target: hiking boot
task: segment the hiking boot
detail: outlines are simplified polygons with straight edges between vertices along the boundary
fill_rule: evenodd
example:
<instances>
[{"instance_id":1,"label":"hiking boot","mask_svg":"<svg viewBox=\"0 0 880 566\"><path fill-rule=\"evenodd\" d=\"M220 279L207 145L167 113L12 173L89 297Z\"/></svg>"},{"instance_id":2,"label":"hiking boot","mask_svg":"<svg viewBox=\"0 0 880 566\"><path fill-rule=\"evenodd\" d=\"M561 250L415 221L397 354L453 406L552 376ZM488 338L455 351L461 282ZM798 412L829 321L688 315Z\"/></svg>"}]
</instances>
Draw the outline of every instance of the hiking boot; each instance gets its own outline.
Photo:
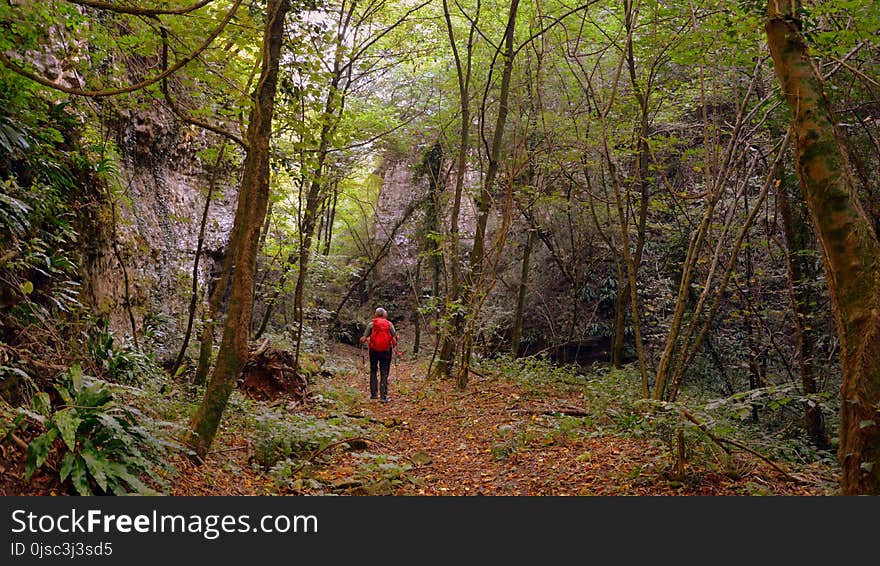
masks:
<instances>
[{"instance_id":1,"label":"hiking boot","mask_svg":"<svg viewBox=\"0 0 880 566\"><path fill-rule=\"evenodd\" d=\"M371 395L370 398L372 400L376 400L378 397L374 395Z\"/></svg>"},{"instance_id":2,"label":"hiking boot","mask_svg":"<svg viewBox=\"0 0 880 566\"><path fill-rule=\"evenodd\" d=\"M387 397L382 397L381 399L381 403L388 403L388 401L389 401Z\"/></svg>"}]
</instances>

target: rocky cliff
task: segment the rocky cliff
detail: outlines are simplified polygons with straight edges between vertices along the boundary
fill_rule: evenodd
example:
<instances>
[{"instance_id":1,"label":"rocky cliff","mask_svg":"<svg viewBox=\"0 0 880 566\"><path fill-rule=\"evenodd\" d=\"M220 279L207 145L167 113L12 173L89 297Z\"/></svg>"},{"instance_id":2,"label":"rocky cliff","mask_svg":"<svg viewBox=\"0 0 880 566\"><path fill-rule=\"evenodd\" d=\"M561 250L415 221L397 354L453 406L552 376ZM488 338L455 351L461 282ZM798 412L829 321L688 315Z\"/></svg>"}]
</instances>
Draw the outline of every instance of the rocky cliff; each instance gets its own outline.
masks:
<instances>
[{"instance_id":1,"label":"rocky cliff","mask_svg":"<svg viewBox=\"0 0 880 566\"><path fill-rule=\"evenodd\" d=\"M195 128L183 125L164 109L154 106L121 114L114 126L115 141L120 153L120 193L114 200L117 218L115 235L105 230L103 240L86 246L81 267L83 282L82 298L100 315L106 316L115 331L130 334L131 328L125 307L126 293L122 261L128 274L130 302L141 333L145 322L164 332L183 327L190 295L192 268L196 250L201 219L213 163L206 163L198 155L199 150L217 142ZM210 207L200 267L200 291L222 257L233 223L237 194L238 174L227 168L218 175ZM113 245L114 236L118 244L119 258ZM166 348L174 349L176 344L168 344Z\"/></svg>"}]
</instances>

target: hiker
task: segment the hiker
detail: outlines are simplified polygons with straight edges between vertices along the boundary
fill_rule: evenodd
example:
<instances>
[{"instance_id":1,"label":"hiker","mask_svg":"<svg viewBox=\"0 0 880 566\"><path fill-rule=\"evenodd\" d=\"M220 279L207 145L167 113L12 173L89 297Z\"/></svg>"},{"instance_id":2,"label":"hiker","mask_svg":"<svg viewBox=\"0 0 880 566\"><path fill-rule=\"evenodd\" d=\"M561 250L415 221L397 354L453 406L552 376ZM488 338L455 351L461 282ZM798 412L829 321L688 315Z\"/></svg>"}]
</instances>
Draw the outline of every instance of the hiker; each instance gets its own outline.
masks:
<instances>
[{"instance_id":1,"label":"hiker","mask_svg":"<svg viewBox=\"0 0 880 566\"><path fill-rule=\"evenodd\" d=\"M388 380L393 348L397 343L397 334L393 324L387 318L387 312L381 307L376 309L374 318L368 325L360 340L361 345L369 340L370 380L370 399L377 399L377 365L380 373L381 377L378 390L381 395L381 402L386 403L388 400L387 396Z\"/></svg>"}]
</instances>

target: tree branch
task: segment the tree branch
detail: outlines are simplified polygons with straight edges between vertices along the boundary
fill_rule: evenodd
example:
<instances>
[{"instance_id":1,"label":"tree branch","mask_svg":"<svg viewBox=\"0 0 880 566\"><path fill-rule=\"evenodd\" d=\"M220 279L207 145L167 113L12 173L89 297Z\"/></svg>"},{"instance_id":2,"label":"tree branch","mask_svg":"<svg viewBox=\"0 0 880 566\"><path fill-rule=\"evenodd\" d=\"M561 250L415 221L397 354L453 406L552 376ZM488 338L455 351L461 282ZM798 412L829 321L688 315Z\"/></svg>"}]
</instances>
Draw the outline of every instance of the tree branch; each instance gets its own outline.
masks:
<instances>
[{"instance_id":1,"label":"tree branch","mask_svg":"<svg viewBox=\"0 0 880 566\"><path fill-rule=\"evenodd\" d=\"M215 133L236 143L247 152L248 146L245 140L231 132L220 127L198 119L185 112L176 104L172 98L169 90L167 77L162 79L161 88L164 98L172 112L180 119L185 122ZM163 26L159 28L163 44L161 61L163 71L167 70L168 56L167 29Z\"/></svg>"},{"instance_id":2,"label":"tree branch","mask_svg":"<svg viewBox=\"0 0 880 566\"><path fill-rule=\"evenodd\" d=\"M144 8L133 6L122 6L115 4L93 0L66 0L69 2L78 5L102 10L111 11L116 13L150 17L161 15L183 15L197 10L211 3L214 0L202 0L188 7L176 8Z\"/></svg>"},{"instance_id":3,"label":"tree branch","mask_svg":"<svg viewBox=\"0 0 880 566\"><path fill-rule=\"evenodd\" d=\"M233 6L218 26L199 47L165 71L154 77L129 86L112 89L88 90L64 86L53 82L46 78L27 70L19 64L11 60L4 52L0 51L0 62L10 70L49 88L74 95L95 98L100 98L133 92L154 84L166 78L190 62L201 54L225 28L239 8L242 0L235 0Z\"/></svg>"}]
</instances>

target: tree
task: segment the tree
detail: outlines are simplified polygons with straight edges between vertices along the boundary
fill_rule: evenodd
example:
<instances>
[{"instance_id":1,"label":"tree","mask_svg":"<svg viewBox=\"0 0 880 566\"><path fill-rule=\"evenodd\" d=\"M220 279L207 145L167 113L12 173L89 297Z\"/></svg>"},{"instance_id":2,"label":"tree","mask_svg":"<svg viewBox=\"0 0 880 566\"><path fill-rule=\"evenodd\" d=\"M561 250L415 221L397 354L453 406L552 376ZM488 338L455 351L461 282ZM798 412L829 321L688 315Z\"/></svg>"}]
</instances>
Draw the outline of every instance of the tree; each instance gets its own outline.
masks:
<instances>
[{"instance_id":1,"label":"tree","mask_svg":"<svg viewBox=\"0 0 880 566\"><path fill-rule=\"evenodd\" d=\"M452 310L451 320L438 337L439 348L434 352L438 362L428 369L431 375L450 375L454 362L456 338L463 324L461 310L458 303L460 289L459 238L459 218L470 144L470 86L472 71L474 44L480 13L480 5L478 1L475 14L471 20L464 56L460 53L456 40L448 2L444 0L443 5L445 21L456 70L459 97L460 117L459 147L455 167L455 182L453 192L453 202L450 217L448 262L450 275L445 309L448 314Z\"/></svg>"},{"instance_id":2,"label":"tree","mask_svg":"<svg viewBox=\"0 0 880 566\"><path fill-rule=\"evenodd\" d=\"M790 112L798 179L824 254L824 265L841 346L840 357L842 378L841 393L839 458L842 472L840 482L843 495L880 494L880 246L870 220L864 211L855 193L845 154L835 127L835 120L825 91L822 77L812 61L802 29L801 1L769 0L765 30L777 77Z\"/></svg>"},{"instance_id":3,"label":"tree","mask_svg":"<svg viewBox=\"0 0 880 566\"><path fill-rule=\"evenodd\" d=\"M818 393L817 364L815 359L817 346L816 293L811 286L817 275L815 237L811 228L807 209L802 199L795 193L796 188L787 181L784 172L781 168L776 176L779 181L778 200L786 246L786 258L795 331L795 346L803 393L808 396ZM828 440L825 430L821 406L817 403L807 401L804 405L806 429L811 440L819 449L828 448Z\"/></svg>"},{"instance_id":4,"label":"tree","mask_svg":"<svg viewBox=\"0 0 880 566\"><path fill-rule=\"evenodd\" d=\"M262 48L261 75L253 94L253 100L247 132L248 148L244 164L233 231L237 235L234 246L228 253L233 254L234 273L232 273L230 302L217 361L200 407L193 418L188 442L200 458L205 458L212 443L229 397L247 360L249 330L253 306L253 292L258 240L268 206L270 174L270 142L285 18L290 8L290 0L268 0Z\"/></svg>"}]
</instances>

